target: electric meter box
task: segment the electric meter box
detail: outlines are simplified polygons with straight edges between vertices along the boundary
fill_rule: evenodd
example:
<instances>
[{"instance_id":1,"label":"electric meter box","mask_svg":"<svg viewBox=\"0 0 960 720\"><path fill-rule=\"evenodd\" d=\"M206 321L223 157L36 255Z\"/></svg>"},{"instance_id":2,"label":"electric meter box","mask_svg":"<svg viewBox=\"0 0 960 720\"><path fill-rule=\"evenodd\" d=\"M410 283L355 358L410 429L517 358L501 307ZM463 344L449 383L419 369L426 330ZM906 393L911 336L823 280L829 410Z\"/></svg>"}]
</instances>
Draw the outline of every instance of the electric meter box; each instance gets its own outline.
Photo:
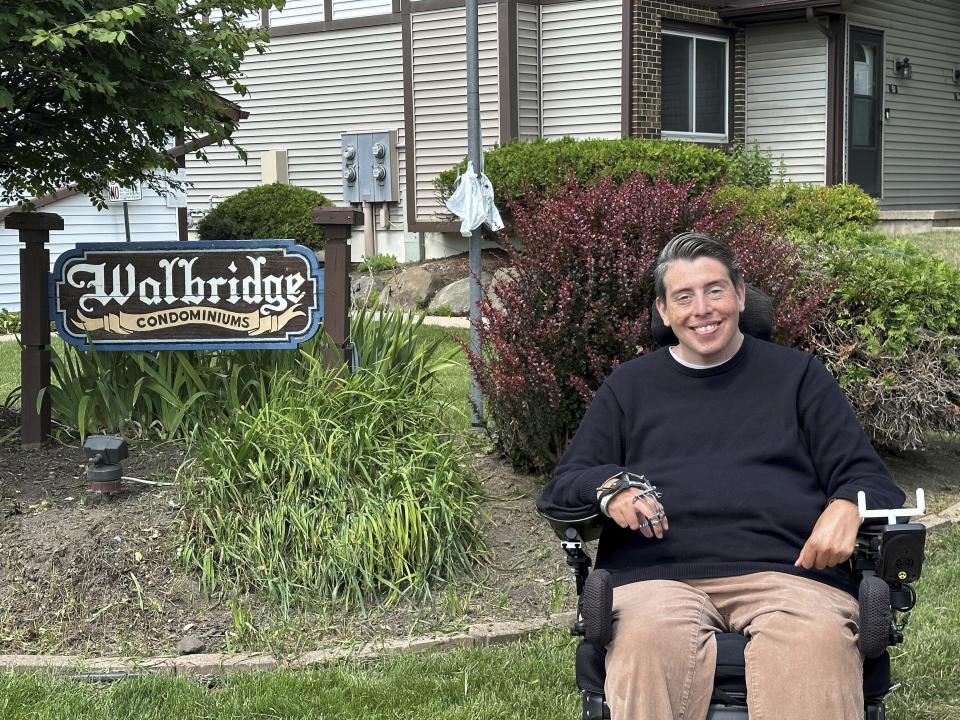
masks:
<instances>
[{"instance_id":1,"label":"electric meter box","mask_svg":"<svg viewBox=\"0 0 960 720\"><path fill-rule=\"evenodd\" d=\"M399 202L399 169L396 131L376 131L364 132L345 132L341 136L341 151L343 178L343 201L352 203L371 202L375 203L392 202Z\"/></svg>"}]
</instances>

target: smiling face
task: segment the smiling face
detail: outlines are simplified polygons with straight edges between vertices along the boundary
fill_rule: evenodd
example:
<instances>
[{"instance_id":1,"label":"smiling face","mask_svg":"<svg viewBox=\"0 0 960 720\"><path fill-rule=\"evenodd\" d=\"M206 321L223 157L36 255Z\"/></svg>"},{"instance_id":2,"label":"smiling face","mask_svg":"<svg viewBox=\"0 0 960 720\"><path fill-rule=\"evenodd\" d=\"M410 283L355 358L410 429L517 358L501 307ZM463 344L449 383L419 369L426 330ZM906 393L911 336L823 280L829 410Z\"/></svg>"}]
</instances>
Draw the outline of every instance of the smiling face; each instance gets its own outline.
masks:
<instances>
[{"instance_id":1,"label":"smiling face","mask_svg":"<svg viewBox=\"0 0 960 720\"><path fill-rule=\"evenodd\" d=\"M711 365L720 363L732 357L741 346L743 337L738 327L739 315L744 309L745 290L743 285L735 286L724 264L712 257L699 257L693 260L681 259L671 261L664 275L665 300L657 299L656 304L664 323L672 329L679 342L676 353L683 361L698 365Z\"/></svg>"}]
</instances>

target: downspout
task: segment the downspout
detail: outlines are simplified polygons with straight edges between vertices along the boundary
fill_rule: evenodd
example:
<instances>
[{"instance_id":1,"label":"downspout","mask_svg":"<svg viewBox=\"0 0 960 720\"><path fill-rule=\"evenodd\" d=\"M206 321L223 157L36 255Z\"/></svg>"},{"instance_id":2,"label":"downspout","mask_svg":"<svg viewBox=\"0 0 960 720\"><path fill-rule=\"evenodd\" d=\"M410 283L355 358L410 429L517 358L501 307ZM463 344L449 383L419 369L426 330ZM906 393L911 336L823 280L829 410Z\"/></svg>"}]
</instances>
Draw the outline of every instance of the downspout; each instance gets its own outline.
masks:
<instances>
[{"instance_id":1,"label":"downspout","mask_svg":"<svg viewBox=\"0 0 960 720\"><path fill-rule=\"evenodd\" d=\"M825 157L825 186L834 185L838 180L834 160L836 152L836 146L837 135L832 104L836 96L837 71L835 65L836 46L837 40L836 34L829 28L829 23L825 26L820 22L812 7L806 7L806 21L814 27L827 38L828 43L827 52L828 65L826 95L827 119Z\"/></svg>"}]
</instances>

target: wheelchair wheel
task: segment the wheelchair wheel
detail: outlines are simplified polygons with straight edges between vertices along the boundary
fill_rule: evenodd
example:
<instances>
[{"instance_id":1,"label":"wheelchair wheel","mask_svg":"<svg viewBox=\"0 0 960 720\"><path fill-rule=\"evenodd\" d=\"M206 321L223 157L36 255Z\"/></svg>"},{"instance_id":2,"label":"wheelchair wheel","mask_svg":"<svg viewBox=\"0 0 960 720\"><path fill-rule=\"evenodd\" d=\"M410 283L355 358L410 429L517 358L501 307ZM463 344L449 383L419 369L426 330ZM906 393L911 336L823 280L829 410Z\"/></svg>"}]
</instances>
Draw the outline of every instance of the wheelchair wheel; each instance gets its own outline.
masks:
<instances>
[{"instance_id":1,"label":"wheelchair wheel","mask_svg":"<svg viewBox=\"0 0 960 720\"><path fill-rule=\"evenodd\" d=\"M612 635L612 585L609 573L605 570L595 570L590 573L585 582L581 598L581 613L584 625L586 641L598 648L604 647L610 642Z\"/></svg>"},{"instance_id":2,"label":"wheelchair wheel","mask_svg":"<svg viewBox=\"0 0 960 720\"><path fill-rule=\"evenodd\" d=\"M867 658L877 658L888 648L892 618L892 612L889 585L877 576L867 576L862 579L859 589L860 623L858 641L858 646L862 655Z\"/></svg>"}]
</instances>

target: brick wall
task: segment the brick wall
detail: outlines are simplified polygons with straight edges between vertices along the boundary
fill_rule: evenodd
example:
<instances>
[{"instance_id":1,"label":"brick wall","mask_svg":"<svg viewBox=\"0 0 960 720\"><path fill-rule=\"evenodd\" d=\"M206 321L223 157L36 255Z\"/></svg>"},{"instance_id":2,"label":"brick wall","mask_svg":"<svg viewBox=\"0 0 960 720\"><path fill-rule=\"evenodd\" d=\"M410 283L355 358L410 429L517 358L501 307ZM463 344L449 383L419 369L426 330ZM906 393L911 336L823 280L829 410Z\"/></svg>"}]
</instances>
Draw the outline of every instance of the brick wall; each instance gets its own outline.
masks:
<instances>
[{"instance_id":1,"label":"brick wall","mask_svg":"<svg viewBox=\"0 0 960 720\"><path fill-rule=\"evenodd\" d=\"M631 136L643 138L659 138L661 130L661 39L662 20L666 19L707 26L732 27L719 19L715 11L691 2L660 0L633 0L632 15L632 43ZM742 28L736 28L733 43L733 110L731 140L742 144L745 134L745 35Z\"/></svg>"}]
</instances>

